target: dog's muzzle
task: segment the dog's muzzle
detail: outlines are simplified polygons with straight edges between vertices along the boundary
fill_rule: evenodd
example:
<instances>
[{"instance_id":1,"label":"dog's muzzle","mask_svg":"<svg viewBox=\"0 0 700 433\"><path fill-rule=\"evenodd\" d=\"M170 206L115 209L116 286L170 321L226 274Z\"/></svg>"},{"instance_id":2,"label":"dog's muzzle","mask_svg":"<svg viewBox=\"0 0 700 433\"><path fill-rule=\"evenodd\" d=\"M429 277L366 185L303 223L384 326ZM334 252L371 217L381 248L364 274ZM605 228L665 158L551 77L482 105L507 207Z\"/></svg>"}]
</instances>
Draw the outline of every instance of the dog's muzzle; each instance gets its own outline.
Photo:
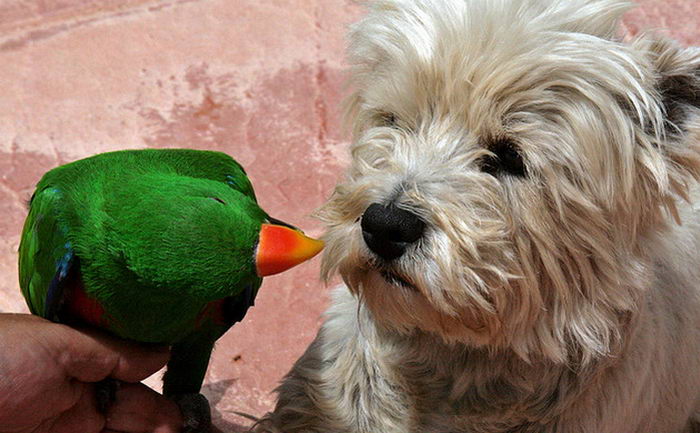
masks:
<instances>
[{"instance_id":1,"label":"dog's muzzle","mask_svg":"<svg viewBox=\"0 0 700 433\"><path fill-rule=\"evenodd\" d=\"M371 251L381 258L388 261L396 259L403 255L408 247L422 237L425 229L425 223L420 217L409 211L397 207L393 204L384 205L376 203L369 206L365 211L362 217L361 224L363 239Z\"/></svg>"}]
</instances>

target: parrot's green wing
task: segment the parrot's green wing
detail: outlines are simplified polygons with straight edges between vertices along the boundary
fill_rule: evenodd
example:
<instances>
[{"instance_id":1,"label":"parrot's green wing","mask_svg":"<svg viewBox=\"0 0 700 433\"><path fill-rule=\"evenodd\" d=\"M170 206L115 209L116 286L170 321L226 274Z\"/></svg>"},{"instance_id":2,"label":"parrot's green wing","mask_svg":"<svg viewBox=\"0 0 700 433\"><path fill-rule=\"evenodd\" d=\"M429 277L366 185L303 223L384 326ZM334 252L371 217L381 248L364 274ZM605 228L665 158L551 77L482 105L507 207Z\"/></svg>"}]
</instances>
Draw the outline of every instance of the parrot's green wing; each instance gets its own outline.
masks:
<instances>
[{"instance_id":1,"label":"parrot's green wing","mask_svg":"<svg viewBox=\"0 0 700 433\"><path fill-rule=\"evenodd\" d=\"M57 188L46 188L35 193L31 200L29 214L26 220L19 249L19 272L21 289L32 313L42 316L51 320L56 320L56 313L62 297L63 286L76 260L68 236L68 229L60 222L59 213L61 194Z\"/></svg>"}]
</instances>

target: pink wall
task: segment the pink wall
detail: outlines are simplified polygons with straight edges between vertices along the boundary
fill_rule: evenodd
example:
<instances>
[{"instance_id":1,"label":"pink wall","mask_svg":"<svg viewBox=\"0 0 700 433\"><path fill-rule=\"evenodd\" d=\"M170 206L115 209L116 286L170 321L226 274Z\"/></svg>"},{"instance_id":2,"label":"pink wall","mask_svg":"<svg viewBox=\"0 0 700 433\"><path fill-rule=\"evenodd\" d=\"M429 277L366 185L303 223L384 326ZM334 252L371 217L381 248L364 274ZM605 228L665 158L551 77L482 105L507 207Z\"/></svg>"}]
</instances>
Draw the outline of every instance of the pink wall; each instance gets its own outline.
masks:
<instances>
[{"instance_id":1,"label":"pink wall","mask_svg":"<svg viewBox=\"0 0 700 433\"><path fill-rule=\"evenodd\" d=\"M40 175L53 166L99 152L127 148L175 146L222 150L234 156L247 167L264 208L272 214L320 235L320 224L307 216L327 198L346 161L346 139L340 131L338 113L343 71L343 37L346 25L360 14L360 9L349 0L2 0L0 8L0 311L26 311L17 288L16 254L26 201ZM237 326L219 343L204 391L215 404L217 423L226 432L242 419L234 417L232 410L260 414L270 408L275 398L269 393L314 336L328 293L318 279L318 259L310 264L266 280L258 302L243 324ZM696 0L639 0L640 8L630 13L624 25L632 33L644 28L666 28L684 44L700 44L700 3Z\"/></svg>"}]
</instances>

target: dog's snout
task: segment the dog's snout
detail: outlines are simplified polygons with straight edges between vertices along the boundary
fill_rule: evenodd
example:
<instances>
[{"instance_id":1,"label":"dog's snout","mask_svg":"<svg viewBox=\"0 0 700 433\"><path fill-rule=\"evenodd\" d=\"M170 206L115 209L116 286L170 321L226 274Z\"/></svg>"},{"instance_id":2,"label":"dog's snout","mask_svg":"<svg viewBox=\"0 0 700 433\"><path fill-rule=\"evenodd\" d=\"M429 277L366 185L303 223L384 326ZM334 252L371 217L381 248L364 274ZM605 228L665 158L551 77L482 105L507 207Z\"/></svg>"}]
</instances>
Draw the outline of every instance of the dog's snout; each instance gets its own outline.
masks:
<instances>
[{"instance_id":1,"label":"dog's snout","mask_svg":"<svg viewBox=\"0 0 700 433\"><path fill-rule=\"evenodd\" d=\"M399 208L392 204L386 205L376 203L369 206L362 216L361 225L364 241L370 249L380 257L386 260L392 260L402 256L408 246L421 238L425 228L425 223L415 213Z\"/></svg>"}]
</instances>

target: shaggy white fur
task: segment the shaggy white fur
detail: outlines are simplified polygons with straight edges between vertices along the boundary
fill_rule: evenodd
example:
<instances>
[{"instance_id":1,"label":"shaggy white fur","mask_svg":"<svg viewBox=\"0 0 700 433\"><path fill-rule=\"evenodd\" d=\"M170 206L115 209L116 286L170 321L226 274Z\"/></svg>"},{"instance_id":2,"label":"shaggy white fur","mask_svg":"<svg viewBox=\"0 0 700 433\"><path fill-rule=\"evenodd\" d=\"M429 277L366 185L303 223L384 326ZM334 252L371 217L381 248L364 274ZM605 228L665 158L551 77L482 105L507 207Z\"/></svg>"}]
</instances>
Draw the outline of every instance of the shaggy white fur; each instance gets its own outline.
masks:
<instances>
[{"instance_id":1,"label":"shaggy white fur","mask_svg":"<svg viewBox=\"0 0 700 433\"><path fill-rule=\"evenodd\" d=\"M348 175L319 214L327 225L324 276L339 272L347 285L338 289L318 337L280 385L278 408L255 426L256 431L322 433L667 433L700 432L694 420L700 413L700 217L694 205L700 168L700 53L650 35L625 43L616 37L617 22L629 3L613 0L380 0L369 3L369 14L350 31L351 84L348 117L353 129L352 162Z\"/></svg>"}]
</instances>

